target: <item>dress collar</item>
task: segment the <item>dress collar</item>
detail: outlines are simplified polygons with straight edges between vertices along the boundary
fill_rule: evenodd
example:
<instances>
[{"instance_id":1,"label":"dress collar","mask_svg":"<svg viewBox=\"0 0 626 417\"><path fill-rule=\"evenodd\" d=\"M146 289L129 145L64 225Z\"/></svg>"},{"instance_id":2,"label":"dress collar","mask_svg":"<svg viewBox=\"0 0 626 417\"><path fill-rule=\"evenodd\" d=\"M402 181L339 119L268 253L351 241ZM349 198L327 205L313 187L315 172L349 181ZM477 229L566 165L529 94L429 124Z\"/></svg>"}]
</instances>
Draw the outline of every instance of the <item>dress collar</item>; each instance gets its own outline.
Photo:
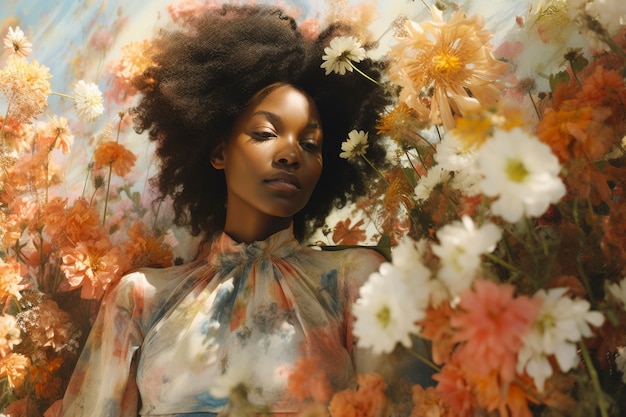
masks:
<instances>
[{"instance_id":1,"label":"dress collar","mask_svg":"<svg viewBox=\"0 0 626 417\"><path fill-rule=\"evenodd\" d=\"M296 251L300 246L299 242L295 239L292 226L288 228L278 231L264 240L251 243L241 243L236 241L226 233L222 233L213 243L209 254L207 260L211 265L223 267L233 263L238 265L247 264L263 258L278 257L285 257Z\"/></svg>"}]
</instances>

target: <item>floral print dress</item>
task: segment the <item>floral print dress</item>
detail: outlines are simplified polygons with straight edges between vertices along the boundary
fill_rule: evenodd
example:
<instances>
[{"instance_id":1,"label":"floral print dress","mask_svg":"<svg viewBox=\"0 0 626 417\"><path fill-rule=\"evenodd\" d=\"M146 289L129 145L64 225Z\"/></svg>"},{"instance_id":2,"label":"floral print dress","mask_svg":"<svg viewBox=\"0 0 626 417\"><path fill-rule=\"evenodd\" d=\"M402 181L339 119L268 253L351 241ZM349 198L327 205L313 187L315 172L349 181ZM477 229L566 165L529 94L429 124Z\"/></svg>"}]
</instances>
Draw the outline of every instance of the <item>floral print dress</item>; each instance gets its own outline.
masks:
<instances>
[{"instance_id":1,"label":"floral print dress","mask_svg":"<svg viewBox=\"0 0 626 417\"><path fill-rule=\"evenodd\" d=\"M286 382L300 357L317 361L333 390L343 389L353 385L360 359L353 348L350 307L358 295L359 287L385 258L370 249L323 251L301 246L287 228L260 242L239 245L224 233L212 246L211 253L204 259L187 265L161 269L144 269L125 276L105 298L63 400L63 416L212 416L227 406L230 390L239 384L245 388L250 402L278 414L298 413L302 405L289 391Z\"/></svg>"}]
</instances>

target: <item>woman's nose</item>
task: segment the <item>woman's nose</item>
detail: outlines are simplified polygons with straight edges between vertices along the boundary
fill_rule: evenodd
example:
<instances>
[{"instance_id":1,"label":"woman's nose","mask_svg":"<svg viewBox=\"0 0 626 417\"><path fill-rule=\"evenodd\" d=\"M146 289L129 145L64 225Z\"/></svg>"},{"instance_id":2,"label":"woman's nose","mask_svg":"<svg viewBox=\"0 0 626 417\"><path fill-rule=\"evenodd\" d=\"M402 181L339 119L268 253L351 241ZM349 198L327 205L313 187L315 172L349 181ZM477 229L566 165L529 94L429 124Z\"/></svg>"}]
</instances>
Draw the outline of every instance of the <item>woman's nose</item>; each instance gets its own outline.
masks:
<instances>
[{"instance_id":1,"label":"woman's nose","mask_svg":"<svg viewBox=\"0 0 626 417\"><path fill-rule=\"evenodd\" d=\"M274 163L280 166L288 166L296 169L300 164L301 160L299 145L297 138L291 137L284 137L276 141L277 147L274 157Z\"/></svg>"}]
</instances>

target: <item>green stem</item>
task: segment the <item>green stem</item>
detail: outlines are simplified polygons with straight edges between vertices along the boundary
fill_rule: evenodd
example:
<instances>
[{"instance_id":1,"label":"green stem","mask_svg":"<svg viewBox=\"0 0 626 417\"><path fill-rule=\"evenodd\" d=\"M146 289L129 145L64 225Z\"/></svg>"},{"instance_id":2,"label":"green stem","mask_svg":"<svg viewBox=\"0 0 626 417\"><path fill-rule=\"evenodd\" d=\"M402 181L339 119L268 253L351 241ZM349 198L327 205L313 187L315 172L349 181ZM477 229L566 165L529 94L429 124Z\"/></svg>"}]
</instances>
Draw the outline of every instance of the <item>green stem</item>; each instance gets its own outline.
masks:
<instances>
[{"instance_id":1,"label":"green stem","mask_svg":"<svg viewBox=\"0 0 626 417\"><path fill-rule=\"evenodd\" d=\"M594 390L598 399L598 405L602 417L609 417L608 408L608 404L606 403L605 394L601 387L597 372L592 362L591 357L585 344L582 340L579 344L585 363L585 366L588 371L589 375L591 379Z\"/></svg>"},{"instance_id":2,"label":"green stem","mask_svg":"<svg viewBox=\"0 0 626 417\"><path fill-rule=\"evenodd\" d=\"M348 61L349 65L357 72L370 81L376 84L377 86L382 87L382 84L372 78L368 75L366 74L357 67L350 61Z\"/></svg>"},{"instance_id":3,"label":"green stem","mask_svg":"<svg viewBox=\"0 0 626 417\"><path fill-rule=\"evenodd\" d=\"M485 253L484 256L491 261L497 264L506 268L512 272L519 274L522 274L522 271L517 268L513 265L501 259L495 255L491 253Z\"/></svg>"},{"instance_id":4,"label":"green stem","mask_svg":"<svg viewBox=\"0 0 626 417\"><path fill-rule=\"evenodd\" d=\"M365 155L361 155L364 161L380 176L387 185L388 187L390 184L386 178L384 176L378 169L378 168L373 165Z\"/></svg>"},{"instance_id":5,"label":"green stem","mask_svg":"<svg viewBox=\"0 0 626 417\"><path fill-rule=\"evenodd\" d=\"M535 111L537 115L539 120L542 120L542 116L535 102L531 92L528 93L528 94L534 110Z\"/></svg>"},{"instance_id":6,"label":"green stem","mask_svg":"<svg viewBox=\"0 0 626 417\"><path fill-rule=\"evenodd\" d=\"M107 188L105 196L105 200L103 214L102 225L104 226L105 224L107 213L108 202L110 189L110 185L112 176L112 164L114 163L110 163L107 184Z\"/></svg>"},{"instance_id":7,"label":"green stem","mask_svg":"<svg viewBox=\"0 0 626 417\"><path fill-rule=\"evenodd\" d=\"M440 372L440 367L426 357L420 353L412 349L408 351L415 357L431 368L437 372Z\"/></svg>"},{"instance_id":8,"label":"green stem","mask_svg":"<svg viewBox=\"0 0 626 417\"><path fill-rule=\"evenodd\" d=\"M77 99L73 96L61 93L53 92L51 92L51 95L55 95L60 97L67 98L72 100L76 100Z\"/></svg>"}]
</instances>

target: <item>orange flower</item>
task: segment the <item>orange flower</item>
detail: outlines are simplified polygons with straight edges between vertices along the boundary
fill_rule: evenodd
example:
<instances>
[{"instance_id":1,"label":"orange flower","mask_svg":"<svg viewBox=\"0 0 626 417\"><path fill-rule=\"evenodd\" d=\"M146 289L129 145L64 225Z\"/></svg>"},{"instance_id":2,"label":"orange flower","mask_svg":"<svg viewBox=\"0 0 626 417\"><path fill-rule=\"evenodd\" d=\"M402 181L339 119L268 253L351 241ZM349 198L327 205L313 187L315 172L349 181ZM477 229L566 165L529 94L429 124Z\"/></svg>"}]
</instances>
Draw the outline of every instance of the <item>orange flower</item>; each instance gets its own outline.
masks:
<instances>
[{"instance_id":1,"label":"orange flower","mask_svg":"<svg viewBox=\"0 0 626 417\"><path fill-rule=\"evenodd\" d=\"M0 258L0 303L7 307L6 303L12 296L19 300L21 297L20 291L27 287L27 284L21 284L23 280L21 272L21 266L19 262L12 258L7 258L6 261Z\"/></svg>"},{"instance_id":2,"label":"orange flower","mask_svg":"<svg viewBox=\"0 0 626 417\"><path fill-rule=\"evenodd\" d=\"M19 322L28 335L30 342L34 344L36 348L49 347L58 352L66 346L77 330L73 324L70 314L61 309L56 302L49 298L43 298L39 304L34 308L24 311L18 315Z\"/></svg>"},{"instance_id":3,"label":"orange flower","mask_svg":"<svg viewBox=\"0 0 626 417\"><path fill-rule=\"evenodd\" d=\"M497 410L499 411L499 416L524 417L533 417L528 405L528 400L532 398L527 393L527 391L516 383L507 384L504 386L498 376L498 372L494 371L486 376L481 376L473 375L475 384L476 396L481 407L485 408L490 412Z\"/></svg>"},{"instance_id":4,"label":"orange flower","mask_svg":"<svg viewBox=\"0 0 626 417\"><path fill-rule=\"evenodd\" d=\"M544 118L537 124L537 135L539 139L549 145L562 162L567 162L571 159L577 159L585 157L593 160L602 157L609 149L614 140L613 136L604 125L606 119L610 116L611 112L609 108L577 107L577 103L571 101L562 106L558 111L550 110L545 113Z\"/></svg>"},{"instance_id":5,"label":"orange flower","mask_svg":"<svg viewBox=\"0 0 626 417\"><path fill-rule=\"evenodd\" d=\"M52 204L46 206L43 213L49 213L53 216L49 218L44 218L45 226L45 230L52 238L54 243L59 247L72 246L81 241L96 240L100 238L103 233L100 216L95 207L91 207L85 199L81 198L74 201L73 205L66 209L61 208L65 200L59 199L53 200ZM58 223L53 223L54 220L58 220Z\"/></svg>"},{"instance_id":6,"label":"orange flower","mask_svg":"<svg viewBox=\"0 0 626 417\"><path fill-rule=\"evenodd\" d=\"M130 239L124 245L124 255L130 262L132 269L146 266L151 267L166 267L172 265L173 257L172 248L164 242L162 238L158 238L149 234L147 227L144 223L134 222L126 232Z\"/></svg>"},{"instance_id":7,"label":"orange flower","mask_svg":"<svg viewBox=\"0 0 626 417\"><path fill-rule=\"evenodd\" d=\"M11 353L5 357L0 359L0 378L7 377L9 384L12 389L19 389L23 384L30 365L30 359L22 354Z\"/></svg>"},{"instance_id":8,"label":"orange flower","mask_svg":"<svg viewBox=\"0 0 626 417\"><path fill-rule=\"evenodd\" d=\"M418 323L422 330L421 335L432 343L432 358L435 364L442 364L448 361L453 351L454 342L451 340L454 333L450 324L450 318L453 312L449 302L440 302L437 307L429 306L426 311L426 315L424 319Z\"/></svg>"},{"instance_id":9,"label":"orange flower","mask_svg":"<svg viewBox=\"0 0 626 417\"><path fill-rule=\"evenodd\" d=\"M95 168L99 168L111 166L112 172L121 177L122 177L129 173L135 163L137 158L135 154L119 143L112 141L104 141L99 144L94 152L94 162Z\"/></svg>"},{"instance_id":10,"label":"orange flower","mask_svg":"<svg viewBox=\"0 0 626 417\"><path fill-rule=\"evenodd\" d=\"M332 239L336 244L349 245L355 245L366 240L366 235L365 230L361 228L364 224L364 220L362 219L357 222L354 226L350 227L352 219L348 218L343 221L339 221L335 226Z\"/></svg>"},{"instance_id":11,"label":"orange flower","mask_svg":"<svg viewBox=\"0 0 626 417\"><path fill-rule=\"evenodd\" d=\"M320 361L316 358L310 357L301 357L295 364L294 368L289 375L288 380L288 388L295 398L299 400L304 400L310 398L319 403L325 404L331 398L332 389L324 371L319 365Z\"/></svg>"},{"instance_id":12,"label":"orange flower","mask_svg":"<svg viewBox=\"0 0 626 417\"><path fill-rule=\"evenodd\" d=\"M591 75L584 80L581 91L575 96L578 100L586 105L594 108L607 107L611 109L611 115L608 120L612 126L622 126L626 115L626 88L623 78L618 71L612 70L606 70L599 65Z\"/></svg>"},{"instance_id":13,"label":"orange flower","mask_svg":"<svg viewBox=\"0 0 626 417\"><path fill-rule=\"evenodd\" d=\"M450 416L448 406L443 401L437 392L434 387L429 387L425 390L421 385L414 385L412 388L412 399L414 405L410 417L446 417Z\"/></svg>"},{"instance_id":14,"label":"orange flower","mask_svg":"<svg viewBox=\"0 0 626 417\"><path fill-rule=\"evenodd\" d=\"M476 398L463 371L457 365L454 360L442 367L440 372L432 376L438 383L435 389L440 395L443 400L450 408L451 415L458 417L467 417L474 416L474 412L478 406Z\"/></svg>"},{"instance_id":15,"label":"orange flower","mask_svg":"<svg viewBox=\"0 0 626 417\"><path fill-rule=\"evenodd\" d=\"M118 280L124 272L120 263L121 251L119 247L112 246L108 240L108 236L103 236L99 239L87 242L80 242L74 247L62 249L62 262L61 269L64 273L66 278L64 284L71 289L81 287L81 298L90 299L99 299L107 288Z\"/></svg>"},{"instance_id":16,"label":"orange flower","mask_svg":"<svg viewBox=\"0 0 626 417\"><path fill-rule=\"evenodd\" d=\"M461 10L457 11L448 22L444 21L440 10L432 6L432 20L421 24L406 20L404 27L404 35L396 37L397 43L390 49L389 56L391 62L389 77L391 81L401 86L400 99L420 114L428 114L431 123L442 124L449 130L455 126L454 115L462 115L471 110L495 103L500 96L501 84L497 80L508 71L508 65L495 59L488 43L492 36L484 27L483 19L475 15L467 19ZM424 96L430 96L432 89L432 101L429 106L424 104Z\"/></svg>"},{"instance_id":17,"label":"orange flower","mask_svg":"<svg viewBox=\"0 0 626 417\"><path fill-rule=\"evenodd\" d=\"M387 399L384 392L386 388L386 384L381 376L377 374L359 374L357 377L358 390L353 390L349 389L337 392L332 398L329 406L329 410L331 417L379 417L384 416L387 403Z\"/></svg>"}]
</instances>

